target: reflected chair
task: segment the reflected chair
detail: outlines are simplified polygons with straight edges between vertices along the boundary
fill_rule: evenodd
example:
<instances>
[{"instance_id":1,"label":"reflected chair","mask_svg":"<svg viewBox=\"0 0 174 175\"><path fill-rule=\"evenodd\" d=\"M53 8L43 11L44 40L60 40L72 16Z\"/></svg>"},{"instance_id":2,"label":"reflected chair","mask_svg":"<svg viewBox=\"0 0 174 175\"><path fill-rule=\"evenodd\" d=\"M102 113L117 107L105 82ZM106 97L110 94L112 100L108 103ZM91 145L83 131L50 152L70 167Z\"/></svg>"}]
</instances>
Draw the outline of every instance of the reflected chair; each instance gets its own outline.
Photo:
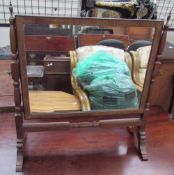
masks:
<instances>
[{"instance_id":1,"label":"reflected chair","mask_svg":"<svg viewBox=\"0 0 174 175\"><path fill-rule=\"evenodd\" d=\"M83 59L96 52L96 51L103 50L107 52L113 56L117 57L122 60L124 60L128 66L131 71L132 67L132 60L130 54L122 49L112 47L97 45L93 46L88 46L80 47L74 51L70 51L71 69L71 83L76 94L82 93L83 94L83 98L81 98L81 102L85 107L85 103L89 110L91 109L89 99L87 95L83 90L83 89L79 83L77 79L73 74L72 72L75 67L76 67L78 62ZM77 95L79 96L81 95Z\"/></svg>"},{"instance_id":2,"label":"reflected chair","mask_svg":"<svg viewBox=\"0 0 174 175\"><path fill-rule=\"evenodd\" d=\"M73 70L76 66L78 62L91 54L94 53L99 50L103 50L111 54L112 55L117 57L125 61L125 62L128 66L131 72L133 82L134 82L139 92L142 92L145 76L148 63L148 60L150 52L151 46L140 47L137 51L132 51L128 52L118 48L103 46L97 45L99 46L88 46L80 47L74 51L70 51L71 66L71 70ZM75 89L77 86L81 91L83 91L79 84L78 83L77 79L74 77L72 73L71 72L71 77L72 85L77 85L72 87Z\"/></svg>"},{"instance_id":3,"label":"reflected chair","mask_svg":"<svg viewBox=\"0 0 174 175\"><path fill-rule=\"evenodd\" d=\"M139 48L135 51L131 51L129 52L131 56L132 64L132 70L131 68L132 74L132 78L137 87L140 91L142 91L144 83L146 72L148 64L151 48L151 46L144 46Z\"/></svg>"}]
</instances>

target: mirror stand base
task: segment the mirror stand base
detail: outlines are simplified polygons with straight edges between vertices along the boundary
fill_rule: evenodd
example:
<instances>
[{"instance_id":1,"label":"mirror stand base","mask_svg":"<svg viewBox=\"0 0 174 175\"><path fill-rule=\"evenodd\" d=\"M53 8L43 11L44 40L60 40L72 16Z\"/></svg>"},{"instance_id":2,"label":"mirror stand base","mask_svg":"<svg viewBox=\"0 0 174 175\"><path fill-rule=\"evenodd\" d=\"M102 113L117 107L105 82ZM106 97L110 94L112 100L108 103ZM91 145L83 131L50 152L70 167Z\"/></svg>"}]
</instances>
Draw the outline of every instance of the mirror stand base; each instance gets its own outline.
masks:
<instances>
[{"instance_id":1,"label":"mirror stand base","mask_svg":"<svg viewBox=\"0 0 174 175\"><path fill-rule=\"evenodd\" d=\"M146 144L146 132L144 131L140 131L140 129L139 129L138 133L137 137L138 135L138 149L140 157L143 161L147 161L148 160L148 156L145 144Z\"/></svg>"},{"instance_id":2,"label":"mirror stand base","mask_svg":"<svg viewBox=\"0 0 174 175\"><path fill-rule=\"evenodd\" d=\"M131 126L127 127L127 129L130 134L134 136L134 140L136 148L138 149L139 155L142 161L147 161L148 159L148 154L145 146L146 142L146 135L145 131L140 131L139 127L134 126Z\"/></svg>"}]
</instances>

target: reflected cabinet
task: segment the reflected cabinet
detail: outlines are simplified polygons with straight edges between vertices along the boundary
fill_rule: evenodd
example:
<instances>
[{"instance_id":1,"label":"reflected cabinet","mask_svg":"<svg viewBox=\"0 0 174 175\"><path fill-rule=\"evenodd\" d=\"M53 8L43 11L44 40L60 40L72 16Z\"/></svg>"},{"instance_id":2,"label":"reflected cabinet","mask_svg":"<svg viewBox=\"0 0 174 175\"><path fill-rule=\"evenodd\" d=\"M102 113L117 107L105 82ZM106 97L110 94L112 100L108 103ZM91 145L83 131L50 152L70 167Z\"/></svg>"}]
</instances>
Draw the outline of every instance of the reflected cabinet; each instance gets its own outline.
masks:
<instances>
[{"instance_id":1,"label":"reflected cabinet","mask_svg":"<svg viewBox=\"0 0 174 175\"><path fill-rule=\"evenodd\" d=\"M15 18L10 17L10 32L11 48L13 55L14 61L11 66L12 76L14 83L15 109L15 114L17 137L17 158L16 171L22 171L24 152L24 132L38 132L45 131L75 128L94 127L123 127L128 128L133 131L137 141L137 150L142 160L147 160L147 154L145 146L146 138L145 130L146 120L146 115L149 109L148 96L153 77L152 74L157 57L162 51L164 45L166 33L163 29L163 21L151 20L133 20L117 19L83 18L59 17L15 16ZM121 27L128 28L148 28L151 32L151 37L148 41L140 40L136 40L127 35L117 34L116 29Z\"/></svg>"}]
</instances>

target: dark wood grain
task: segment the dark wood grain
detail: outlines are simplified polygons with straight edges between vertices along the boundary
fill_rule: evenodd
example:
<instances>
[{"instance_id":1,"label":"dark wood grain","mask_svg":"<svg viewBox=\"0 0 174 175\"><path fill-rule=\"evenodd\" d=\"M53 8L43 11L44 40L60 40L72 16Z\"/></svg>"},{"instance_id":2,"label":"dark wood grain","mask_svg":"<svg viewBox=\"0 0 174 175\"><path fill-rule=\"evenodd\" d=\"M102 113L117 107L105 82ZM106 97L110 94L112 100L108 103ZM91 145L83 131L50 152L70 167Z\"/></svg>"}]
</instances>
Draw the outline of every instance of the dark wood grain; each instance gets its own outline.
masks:
<instances>
[{"instance_id":1,"label":"dark wood grain","mask_svg":"<svg viewBox=\"0 0 174 175\"><path fill-rule=\"evenodd\" d=\"M90 18L72 17L51 17L33 16L20 16L16 16L16 18L17 22L18 20L26 24L44 24L44 25L48 24L53 24L58 25L56 24L73 25L92 26L96 26L96 20L97 22L97 26L113 26L113 27L117 26L130 27L134 26L135 27L154 27L154 28L160 25L163 25L165 21L161 20L145 20L147 19L136 21L138 20L126 19L121 18L123 19L116 18L118 19L110 18L109 20L104 18Z\"/></svg>"},{"instance_id":2,"label":"dark wood grain","mask_svg":"<svg viewBox=\"0 0 174 175\"><path fill-rule=\"evenodd\" d=\"M133 141L132 136L127 132L125 128L102 128L98 129L90 128L80 128L71 130L64 130L57 132L51 132L29 133L24 148L25 156L23 174L32 175L55 175L55 171L57 175L70 175L68 174L76 175L87 174L94 175L98 174L103 175L128 175L132 174L137 175L143 174L148 175L158 174L163 175L172 175L174 169L173 165L174 159L174 125L172 121L170 121L167 114L158 109L154 109L147 117L147 126L146 130L148 142L147 143L147 149L150 155L149 161L145 162L140 161L135 155L136 151ZM20 173L15 173L16 151L16 141L15 139L16 135L15 130L14 113L1 113L0 122L0 131L1 135L0 140L0 166L1 164L0 174L11 175L17 175ZM158 113L157 115L153 113Z\"/></svg>"},{"instance_id":3,"label":"dark wood grain","mask_svg":"<svg viewBox=\"0 0 174 175\"><path fill-rule=\"evenodd\" d=\"M160 43L161 40L160 40L162 29L163 31L163 25L159 25L159 26L155 28L155 30L153 42L150 55L149 59L148 66L146 73L145 81L144 83L143 92L141 97L140 108L145 108L145 106L147 102L149 96L150 88L152 81L151 82L152 78L153 72L155 65L155 61L157 60L158 50Z\"/></svg>"},{"instance_id":4,"label":"dark wood grain","mask_svg":"<svg viewBox=\"0 0 174 175\"><path fill-rule=\"evenodd\" d=\"M11 66L11 71L12 79L17 82L17 80L18 82L20 78L19 73L19 67L17 63L12 63Z\"/></svg>"},{"instance_id":5,"label":"dark wood grain","mask_svg":"<svg viewBox=\"0 0 174 175\"><path fill-rule=\"evenodd\" d=\"M47 74L54 74L69 75L70 77L70 58L68 57L54 57L46 56L48 57L44 58L44 73Z\"/></svg>"},{"instance_id":6,"label":"dark wood grain","mask_svg":"<svg viewBox=\"0 0 174 175\"><path fill-rule=\"evenodd\" d=\"M129 44L129 36L127 35L106 34L79 34L78 37L78 42L80 47L83 46L92 45L96 45L99 41L107 39L114 39L122 41L125 44L126 48Z\"/></svg>"},{"instance_id":7,"label":"dark wood grain","mask_svg":"<svg viewBox=\"0 0 174 175\"><path fill-rule=\"evenodd\" d=\"M67 52L75 49L75 42L73 37L67 36L53 36L47 35L49 36L32 35L26 35L25 38L25 47L26 51L40 51L45 52L49 51L56 52L60 51L63 52Z\"/></svg>"}]
</instances>

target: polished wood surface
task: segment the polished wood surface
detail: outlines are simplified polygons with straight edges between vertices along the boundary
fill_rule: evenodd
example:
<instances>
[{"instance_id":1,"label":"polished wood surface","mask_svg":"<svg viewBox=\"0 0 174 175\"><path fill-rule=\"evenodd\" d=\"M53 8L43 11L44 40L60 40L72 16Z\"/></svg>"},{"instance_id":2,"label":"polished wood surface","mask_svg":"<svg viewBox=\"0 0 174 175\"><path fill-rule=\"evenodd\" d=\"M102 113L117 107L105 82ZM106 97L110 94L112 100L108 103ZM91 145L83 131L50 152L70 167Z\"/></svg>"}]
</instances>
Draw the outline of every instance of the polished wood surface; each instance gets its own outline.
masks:
<instances>
[{"instance_id":1,"label":"polished wood surface","mask_svg":"<svg viewBox=\"0 0 174 175\"><path fill-rule=\"evenodd\" d=\"M64 57L48 56L48 55L43 59L44 69L44 85L47 90L55 90L64 91L70 93L72 93L71 79L70 76L70 58L68 57Z\"/></svg>"},{"instance_id":2,"label":"polished wood surface","mask_svg":"<svg viewBox=\"0 0 174 175\"><path fill-rule=\"evenodd\" d=\"M80 104L80 103L77 97L73 95L60 91L29 91L29 97L30 109L31 113L53 112L62 111L70 111L79 110L81 109Z\"/></svg>"},{"instance_id":3,"label":"polished wood surface","mask_svg":"<svg viewBox=\"0 0 174 175\"><path fill-rule=\"evenodd\" d=\"M153 28L150 28L146 27L148 28L136 27L131 27L127 28L125 33L128 35L129 35L131 41L140 40L152 40L153 38L153 32L154 32Z\"/></svg>"},{"instance_id":4,"label":"polished wood surface","mask_svg":"<svg viewBox=\"0 0 174 175\"><path fill-rule=\"evenodd\" d=\"M127 35L106 34L80 34L76 37L78 37L78 45L79 47L86 46L90 44L91 45L96 45L99 41L107 39L114 39L122 41L125 44L126 48L129 44L129 36Z\"/></svg>"},{"instance_id":5,"label":"polished wood surface","mask_svg":"<svg viewBox=\"0 0 174 175\"><path fill-rule=\"evenodd\" d=\"M57 52L59 51L63 52L67 52L72 49L75 49L75 42L74 37L66 36L44 36L26 35L25 38L26 51L38 51L43 52L50 51L54 52L53 51Z\"/></svg>"},{"instance_id":6,"label":"polished wood surface","mask_svg":"<svg viewBox=\"0 0 174 175\"><path fill-rule=\"evenodd\" d=\"M174 163L174 122L170 121L167 114L156 109L151 111L153 113L147 116L147 126L146 130L147 134L147 148L150 155L150 160L145 162L140 161L136 154L136 149L133 142L132 136L123 128L115 128L111 129L103 128L98 129L88 128L74 129L69 132L69 130L64 130L57 132L49 132L31 133L27 134L26 146L24 150L26 155L23 173L15 173L16 151L16 142L15 125L13 113L7 113L1 114L0 121L0 131L1 135L0 140L0 174L5 175L17 175L21 174L32 175L76 175L97 175L95 174L104 175L141 175L152 175L156 174L161 175L173 175L174 171L173 161Z\"/></svg>"},{"instance_id":7,"label":"polished wood surface","mask_svg":"<svg viewBox=\"0 0 174 175\"><path fill-rule=\"evenodd\" d=\"M22 165L21 162L23 162L23 152L24 134L22 130L22 126L24 113L22 111L22 104L23 98L22 100L21 85L20 77L21 79L20 68L17 53L17 51L18 53L17 48L14 53L13 59L14 59L13 63L11 65L11 73L13 81L14 91L14 95L15 111L14 118L15 116L16 132L17 137L16 144L17 155L16 162L16 171L18 171L22 169ZM14 41L14 39L10 39L11 45L13 46L15 45L15 41L17 41L16 32L16 28L14 23L10 23L10 28L14 28L15 32L12 30L10 30L10 37L16 37ZM15 20L15 19L11 17L10 20L13 19L14 22Z\"/></svg>"},{"instance_id":8,"label":"polished wood surface","mask_svg":"<svg viewBox=\"0 0 174 175\"><path fill-rule=\"evenodd\" d=\"M70 58L68 57L60 57L50 56L46 56L43 61L44 63L44 74L54 74L59 75L57 74L62 75L66 75L70 76Z\"/></svg>"}]
</instances>

